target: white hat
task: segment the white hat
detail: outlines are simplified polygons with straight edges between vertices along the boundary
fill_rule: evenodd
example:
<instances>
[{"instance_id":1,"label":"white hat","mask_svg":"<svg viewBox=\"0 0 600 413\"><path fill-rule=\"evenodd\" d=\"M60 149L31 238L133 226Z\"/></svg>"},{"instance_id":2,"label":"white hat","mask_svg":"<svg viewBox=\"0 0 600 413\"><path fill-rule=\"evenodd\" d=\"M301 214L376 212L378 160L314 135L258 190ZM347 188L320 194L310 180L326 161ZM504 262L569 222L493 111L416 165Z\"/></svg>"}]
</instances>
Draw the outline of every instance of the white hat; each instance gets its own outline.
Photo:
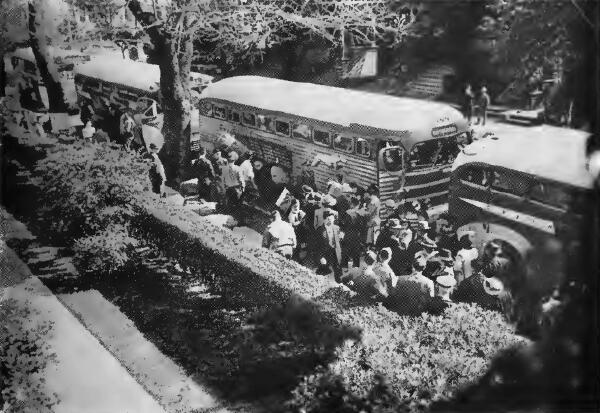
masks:
<instances>
[{"instance_id":1,"label":"white hat","mask_svg":"<svg viewBox=\"0 0 600 413\"><path fill-rule=\"evenodd\" d=\"M490 277L492 278L486 278L484 281L483 285L485 292L489 295L496 296L500 294L504 289L504 287L502 281L495 277Z\"/></svg>"},{"instance_id":2,"label":"white hat","mask_svg":"<svg viewBox=\"0 0 600 413\"><path fill-rule=\"evenodd\" d=\"M446 288L451 288L455 286L456 285L456 281L454 277L448 274L449 275L443 275L436 278L436 283L440 285L441 287Z\"/></svg>"},{"instance_id":3,"label":"white hat","mask_svg":"<svg viewBox=\"0 0 600 413\"><path fill-rule=\"evenodd\" d=\"M237 161L239 158L239 156L236 151L231 151L228 155L228 159L233 162Z\"/></svg>"},{"instance_id":4,"label":"white hat","mask_svg":"<svg viewBox=\"0 0 600 413\"><path fill-rule=\"evenodd\" d=\"M326 195L322 197L322 204L326 204L330 206L335 206L337 202L335 198L329 194Z\"/></svg>"},{"instance_id":5,"label":"white hat","mask_svg":"<svg viewBox=\"0 0 600 413\"><path fill-rule=\"evenodd\" d=\"M396 206L396 202L392 199L386 199L388 200L384 201L384 205L389 208L395 208Z\"/></svg>"}]
</instances>

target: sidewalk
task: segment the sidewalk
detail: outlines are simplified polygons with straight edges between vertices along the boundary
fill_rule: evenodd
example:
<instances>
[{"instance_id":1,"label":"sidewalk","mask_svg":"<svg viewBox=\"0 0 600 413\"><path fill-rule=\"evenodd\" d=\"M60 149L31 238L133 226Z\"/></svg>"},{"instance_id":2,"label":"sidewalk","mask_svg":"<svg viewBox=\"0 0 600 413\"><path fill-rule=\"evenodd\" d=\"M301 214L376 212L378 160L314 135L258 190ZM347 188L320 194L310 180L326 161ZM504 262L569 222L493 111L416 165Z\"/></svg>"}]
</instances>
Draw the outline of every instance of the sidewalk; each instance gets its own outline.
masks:
<instances>
[{"instance_id":1,"label":"sidewalk","mask_svg":"<svg viewBox=\"0 0 600 413\"><path fill-rule=\"evenodd\" d=\"M9 396L6 401L15 405L22 411L78 413L82 412L115 413L119 412L162 413L164 409L131 376L127 371L79 322L20 260L2 241L0 245L0 317L3 327L0 334L4 345L0 354L13 378L7 384Z\"/></svg>"}]
</instances>

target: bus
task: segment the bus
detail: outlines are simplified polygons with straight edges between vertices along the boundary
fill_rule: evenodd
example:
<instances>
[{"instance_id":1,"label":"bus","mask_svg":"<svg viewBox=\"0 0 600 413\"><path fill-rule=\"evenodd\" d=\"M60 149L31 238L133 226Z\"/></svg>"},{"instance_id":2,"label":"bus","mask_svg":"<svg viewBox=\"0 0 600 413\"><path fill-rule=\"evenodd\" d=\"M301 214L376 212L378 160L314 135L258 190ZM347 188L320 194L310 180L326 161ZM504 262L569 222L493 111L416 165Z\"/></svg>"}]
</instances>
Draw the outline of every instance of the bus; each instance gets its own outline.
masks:
<instances>
[{"instance_id":1,"label":"bus","mask_svg":"<svg viewBox=\"0 0 600 413\"><path fill-rule=\"evenodd\" d=\"M210 150L218 147L222 133L233 135L242 147L254 153L266 165L277 165L285 171L285 183L294 189L306 184L324 193L329 182L354 183L363 188L376 183L382 203L382 217L389 216L403 201L430 199L432 206L447 205L447 199L451 165L459 151L459 140L466 137L467 125L461 113L447 104L395 97L308 83L301 83L256 76L241 76L227 78L211 84L202 93L199 103L199 138L191 142L192 150L201 145Z\"/></svg>"},{"instance_id":2,"label":"bus","mask_svg":"<svg viewBox=\"0 0 600 413\"><path fill-rule=\"evenodd\" d=\"M128 108L133 109L136 114L135 119L141 129L142 144L147 147L153 142L159 149L163 144L162 129L164 118L160 102L160 70L158 65L112 57L97 58L86 64L78 65L75 69L75 84L79 105L89 104L93 106L97 119L100 123L108 117L109 107L114 104L121 112ZM192 91L197 95L213 80L213 76L191 72L190 77Z\"/></svg>"},{"instance_id":3,"label":"bus","mask_svg":"<svg viewBox=\"0 0 600 413\"><path fill-rule=\"evenodd\" d=\"M31 48L20 48L11 53L10 59L11 65L11 71L16 74L17 86L21 94L26 93L32 97L31 102L31 108L23 108L38 111L46 111L48 108L48 99L47 94L43 80L39 74L35 57ZM66 50L58 48L50 47L48 52L57 68L59 76L58 80L62 83L67 100L75 100L74 94L69 94L69 85L73 79L73 69L76 64L90 62L90 57L78 51Z\"/></svg>"},{"instance_id":4,"label":"bus","mask_svg":"<svg viewBox=\"0 0 600 413\"><path fill-rule=\"evenodd\" d=\"M468 231L475 231L475 246L481 250L488 241L498 241L506 255L518 268L531 250L544 246L550 240L560 241L563 246L573 247L579 238L585 204L590 202L593 188L593 178L586 168L586 144L590 134L582 131L544 125L535 127L522 127L503 124L497 124L482 138L465 147L459 154L452 167L449 206L449 213L457 218L458 236Z\"/></svg>"}]
</instances>

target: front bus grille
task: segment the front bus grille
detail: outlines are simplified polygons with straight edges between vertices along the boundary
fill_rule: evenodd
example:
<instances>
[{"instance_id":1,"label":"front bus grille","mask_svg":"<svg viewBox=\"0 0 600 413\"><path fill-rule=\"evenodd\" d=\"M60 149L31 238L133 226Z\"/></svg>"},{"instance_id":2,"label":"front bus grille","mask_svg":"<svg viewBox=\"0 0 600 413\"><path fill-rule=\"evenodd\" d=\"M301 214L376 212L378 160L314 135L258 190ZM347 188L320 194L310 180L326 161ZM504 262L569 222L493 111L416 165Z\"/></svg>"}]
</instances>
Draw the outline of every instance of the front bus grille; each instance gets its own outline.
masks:
<instances>
[{"instance_id":1,"label":"front bus grille","mask_svg":"<svg viewBox=\"0 0 600 413\"><path fill-rule=\"evenodd\" d=\"M446 166L442 168L430 169L426 171L416 171L406 172L404 180L404 185L402 188L402 178L397 176L380 170L379 182L380 196L382 204L382 218L386 218L393 212L395 208L383 206L387 201L392 200L397 205L402 198L409 202L415 200L421 200L429 198L431 207L435 207L435 211L447 209L450 179L450 166Z\"/></svg>"}]
</instances>

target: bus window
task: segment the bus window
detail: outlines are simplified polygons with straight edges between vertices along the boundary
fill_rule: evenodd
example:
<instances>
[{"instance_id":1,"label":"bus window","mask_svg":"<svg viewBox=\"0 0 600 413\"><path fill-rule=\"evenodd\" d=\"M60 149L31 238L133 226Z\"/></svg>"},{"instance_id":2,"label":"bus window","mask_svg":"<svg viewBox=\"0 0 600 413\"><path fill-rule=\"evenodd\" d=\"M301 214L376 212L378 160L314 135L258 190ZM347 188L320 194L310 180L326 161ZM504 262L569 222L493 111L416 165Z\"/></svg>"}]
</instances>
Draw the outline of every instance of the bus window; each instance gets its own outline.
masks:
<instances>
[{"instance_id":1,"label":"bus window","mask_svg":"<svg viewBox=\"0 0 600 413\"><path fill-rule=\"evenodd\" d=\"M489 187L489 172L482 167L473 165L461 169L459 176L460 180L464 183L468 183L474 185L485 187Z\"/></svg>"},{"instance_id":2,"label":"bus window","mask_svg":"<svg viewBox=\"0 0 600 413\"><path fill-rule=\"evenodd\" d=\"M393 146L391 147L383 148L380 153L380 161L382 165L387 171L392 172L397 172L403 170L404 166L403 159L403 149L397 146Z\"/></svg>"},{"instance_id":3,"label":"bus window","mask_svg":"<svg viewBox=\"0 0 600 413\"><path fill-rule=\"evenodd\" d=\"M356 141L356 153L359 155L366 157L370 157L371 155L371 149L370 142L367 140L363 138L357 138Z\"/></svg>"},{"instance_id":4,"label":"bus window","mask_svg":"<svg viewBox=\"0 0 600 413\"><path fill-rule=\"evenodd\" d=\"M492 189L499 192L508 193L519 196L523 196L527 191L529 187L529 180L523 176L519 176L517 173L505 171L494 170L493 172Z\"/></svg>"},{"instance_id":5,"label":"bus window","mask_svg":"<svg viewBox=\"0 0 600 413\"><path fill-rule=\"evenodd\" d=\"M333 144L334 148L340 150L344 152L350 153L354 152L354 139L351 137L344 136L338 135L334 135Z\"/></svg>"},{"instance_id":6,"label":"bus window","mask_svg":"<svg viewBox=\"0 0 600 413\"><path fill-rule=\"evenodd\" d=\"M242 119L242 124L248 126L255 127L256 125L256 117L253 113L247 112L243 112Z\"/></svg>"},{"instance_id":7,"label":"bus window","mask_svg":"<svg viewBox=\"0 0 600 413\"><path fill-rule=\"evenodd\" d=\"M229 115L228 117L229 121L236 123L240 123L241 118L240 116L240 112L229 109Z\"/></svg>"},{"instance_id":8,"label":"bus window","mask_svg":"<svg viewBox=\"0 0 600 413\"><path fill-rule=\"evenodd\" d=\"M218 119L226 120L227 118L227 108L223 106L214 105L213 103L213 109L214 117Z\"/></svg>"},{"instance_id":9,"label":"bus window","mask_svg":"<svg viewBox=\"0 0 600 413\"><path fill-rule=\"evenodd\" d=\"M409 162L412 168L422 168L431 167L437 165L451 164L453 162L460 150L456 138L445 138L421 142L414 145L410 153Z\"/></svg>"},{"instance_id":10,"label":"bus window","mask_svg":"<svg viewBox=\"0 0 600 413\"><path fill-rule=\"evenodd\" d=\"M257 128L258 128L262 130L268 131L271 123L272 122L271 118L269 118L263 115L257 115L256 119L257 123Z\"/></svg>"},{"instance_id":11,"label":"bus window","mask_svg":"<svg viewBox=\"0 0 600 413\"><path fill-rule=\"evenodd\" d=\"M302 124L292 124L292 137L298 139L306 140L310 140L311 136L311 129L308 125Z\"/></svg>"},{"instance_id":12,"label":"bus window","mask_svg":"<svg viewBox=\"0 0 600 413\"><path fill-rule=\"evenodd\" d=\"M199 109L200 113L205 116L212 117L212 112L213 114L212 108L212 104L209 102L205 100L200 102Z\"/></svg>"},{"instance_id":13,"label":"bus window","mask_svg":"<svg viewBox=\"0 0 600 413\"><path fill-rule=\"evenodd\" d=\"M281 121L276 119L275 123L276 131L277 134L288 136L290 135L290 126L288 122Z\"/></svg>"},{"instance_id":14,"label":"bus window","mask_svg":"<svg viewBox=\"0 0 600 413\"><path fill-rule=\"evenodd\" d=\"M323 146L327 146L327 147L331 146L331 137L329 133L329 132L320 131L315 129L313 135L313 139L314 143Z\"/></svg>"},{"instance_id":15,"label":"bus window","mask_svg":"<svg viewBox=\"0 0 600 413\"><path fill-rule=\"evenodd\" d=\"M571 196L567 190L559 185L547 183L536 183L531 189L529 193L529 198L533 201L548 205L565 210L567 210L571 201Z\"/></svg>"}]
</instances>

